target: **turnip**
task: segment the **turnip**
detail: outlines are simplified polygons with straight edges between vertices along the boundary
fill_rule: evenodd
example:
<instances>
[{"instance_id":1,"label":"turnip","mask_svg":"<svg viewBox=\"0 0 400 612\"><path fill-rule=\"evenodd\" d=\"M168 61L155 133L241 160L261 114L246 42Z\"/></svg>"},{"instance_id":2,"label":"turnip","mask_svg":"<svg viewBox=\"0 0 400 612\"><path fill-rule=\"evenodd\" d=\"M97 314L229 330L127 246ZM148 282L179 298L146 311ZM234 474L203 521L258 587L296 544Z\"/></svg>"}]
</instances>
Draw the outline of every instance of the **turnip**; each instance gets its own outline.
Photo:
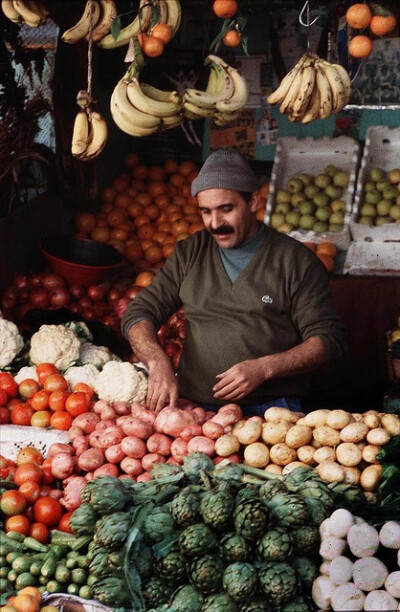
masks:
<instances>
[{"instance_id":1,"label":"turnip","mask_svg":"<svg viewBox=\"0 0 400 612\"><path fill-rule=\"evenodd\" d=\"M387 592L391 595L396 598L400 598L400 571L390 572L385 582L385 588Z\"/></svg>"},{"instance_id":2,"label":"turnip","mask_svg":"<svg viewBox=\"0 0 400 612\"><path fill-rule=\"evenodd\" d=\"M323 539L320 546L319 553L321 557L325 560L331 561L336 557L343 555L346 548L346 543L343 539L335 537L330 535Z\"/></svg>"},{"instance_id":3,"label":"turnip","mask_svg":"<svg viewBox=\"0 0 400 612\"><path fill-rule=\"evenodd\" d=\"M381 528L379 534L379 539L382 545L388 548L393 549L400 550L400 521L386 521Z\"/></svg>"},{"instance_id":4,"label":"turnip","mask_svg":"<svg viewBox=\"0 0 400 612\"><path fill-rule=\"evenodd\" d=\"M387 591L383 590L374 590L366 595L364 602L364 610L368 612L378 612L376 611L390 612L398 609L398 603Z\"/></svg>"},{"instance_id":5,"label":"turnip","mask_svg":"<svg viewBox=\"0 0 400 612\"><path fill-rule=\"evenodd\" d=\"M321 575L325 575L329 577L330 575L330 568L332 561L322 561L324 562L320 565L319 570Z\"/></svg>"},{"instance_id":6,"label":"turnip","mask_svg":"<svg viewBox=\"0 0 400 612\"><path fill-rule=\"evenodd\" d=\"M347 536L347 542L350 550L353 555L358 558L373 557L377 551L379 546L379 536L377 530L372 526L365 522L360 524L355 524L349 528Z\"/></svg>"},{"instance_id":7,"label":"turnip","mask_svg":"<svg viewBox=\"0 0 400 612\"><path fill-rule=\"evenodd\" d=\"M348 583L352 581L353 567L353 563L350 559L345 556L340 555L332 560L330 563L330 568L329 573L331 581L334 585L339 585Z\"/></svg>"},{"instance_id":8,"label":"turnip","mask_svg":"<svg viewBox=\"0 0 400 612\"><path fill-rule=\"evenodd\" d=\"M361 590L369 592L381 588L384 584L389 573L384 563L375 557L367 557L365 558L357 559L353 566L353 581Z\"/></svg>"},{"instance_id":9,"label":"turnip","mask_svg":"<svg viewBox=\"0 0 400 612\"><path fill-rule=\"evenodd\" d=\"M330 524L330 518L326 518L320 523L319 528L319 532L321 539L324 539L329 536L332 535Z\"/></svg>"},{"instance_id":10,"label":"turnip","mask_svg":"<svg viewBox=\"0 0 400 612\"><path fill-rule=\"evenodd\" d=\"M345 611L363 611L365 596L359 588L352 583L347 583L336 587L331 598L331 605L333 610L338 612Z\"/></svg>"},{"instance_id":11,"label":"turnip","mask_svg":"<svg viewBox=\"0 0 400 612\"><path fill-rule=\"evenodd\" d=\"M314 602L320 610L325 611L331 609L331 600L335 587L330 580L328 576L323 575L317 577L313 582L311 594Z\"/></svg>"},{"instance_id":12,"label":"turnip","mask_svg":"<svg viewBox=\"0 0 400 612\"><path fill-rule=\"evenodd\" d=\"M354 523L354 519L352 513L345 509L341 508L334 511L331 515L329 520L330 530L332 535L341 538L346 538L349 530Z\"/></svg>"}]
</instances>

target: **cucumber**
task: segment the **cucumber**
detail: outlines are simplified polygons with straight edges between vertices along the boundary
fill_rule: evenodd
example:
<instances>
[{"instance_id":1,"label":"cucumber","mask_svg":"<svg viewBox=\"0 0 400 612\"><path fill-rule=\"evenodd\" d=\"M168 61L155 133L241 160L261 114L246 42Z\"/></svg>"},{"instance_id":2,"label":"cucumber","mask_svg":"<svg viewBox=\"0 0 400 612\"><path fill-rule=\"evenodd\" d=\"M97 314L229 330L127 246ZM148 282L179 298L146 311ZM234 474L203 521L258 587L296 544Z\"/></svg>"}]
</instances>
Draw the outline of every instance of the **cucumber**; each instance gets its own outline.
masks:
<instances>
[{"instance_id":1,"label":"cucumber","mask_svg":"<svg viewBox=\"0 0 400 612\"><path fill-rule=\"evenodd\" d=\"M21 543L23 542L25 537L24 535L19 533L20 532L12 531L8 531L7 534L8 538L9 538L17 542Z\"/></svg>"},{"instance_id":2,"label":"cucumber","mask_svg":"<svg viewBox=\"0 0 400 612\"><path fill-rule=\"evenodd\" d=\"M51 544L50 550L57 560L61 560L64 556L65 557L68 551L68 546L56 544Z\"/></svg>"},{"instance_id":3,"label":"cucumber","mask_svg":"<svg viewBox=\"0 0 400 612\"><path fill-rule=\"evenodd\" d=\"M16 589L19 590L28 586L36 586L37 582L37 577L33 576L30 572L24 572L20 574L17 577L15 584Z\"/></svg>"},{"instance_id":4,"label":"cucumber","mask_svg":"<svg viewBox=\"0 0 400 612\"><path fill-rule=\"evenodd\" d=\"M11 595L14 588L12 584L5 578L0 578L0 593L3 594L7 593Z\"/></svg>"},{"instance_id":5,"label":"cucumber","mask_svg":"<svg viewBox=\"0 0 400 612\"><path fill-rule=\"evenodd\" d=\"M46 590L46 585L41 585L37 587L38 591L43 595L46 592L47 588Z\"/></svg>"},{"instance_id":6,"label":"cucumber","mask_svg":"<svg viewBox=\"0 0 400 612\"><path fill-rule=\"evenodd\" d=\"M77 564L79 568L87 568L88 566L88 561L86 556L82 555L81 555L76 558Z\"/></svg>"},{"instance_id":7,"label":"cucumber","mask_svg":"<svg viewBox=\"0 0 400 612\"><path fill-rule=\"evenodd\" d=\"M19 574L26 572L30 569L31 564L32 564L34 559L30 556L22 556L20 555L13 560L12 564L12 568Z\"/></svg>"},{"instance_id":8,"label":"cucumber","mask_svg":"<svg viewBox=\"0 0 400 612\"><path fill-rule=\"evenodd\" d=\"M71 577L71 573L69 569L64 565L58 564L54 576L56 581L57 581L64 584L69 582Z\"/></svg>"},{"instance_id":9,"label":"cucumber","mask_svg":"<svg viewBox=\"0 0 400 612\"><path fill-rule=\"evenodd\" d=\"M72 570L71 571L71 581L75 583L81 585L85 584L87 579L87 575L88 575L86 570L82 568L76 568Z\"/></svg>"},{"instance_id":10,"label":"cucumber","mask_svg":"<svg viewBox=\"0 0 400 612\"><path fill-rule=\"evenodd\" d=\"M86 582L87 585L90 586L94 585L98 580L98 577L93 574L89 574L89 575Z\"/></svg>"},{"instance_id":11,"label":"cucumber","mask_svg":"<svg viewBox=\"0 0 400 612\"><path fill-rule=\"evenodd\" d=\"M23 540L23 544L28 548L34 551L36 551L40 553L44 553L48 552L49 548L48 546L40 542L36 539L32 537L28 536L26 536Z\"/></svg>"},{"instance_id":12,"label":"cucumber","mask_svg":"<svg viewBox=\"0 0 400 612\"><path fill-rule=\"evenodd\" d=\"M15 582L17 578L17 573L15 572L16 571L12 569L8 572L7 576L7 580L10 582L15 583Z\"/></svg>"},{"instance_id":13,"label":"cucumber","mask_svg":"<svg viewBox=\"0 0 400 612\"><path fill-rule=\"evenodd\" d=\"M39 584L45 586L47 585L48 579L48 578L41 575L38 578Z\"/></svg>"},{"instance_id":14,"label":"cucumber","mask_svg":"<svg viewBox=\"0 0 400 612\"><path fill-rule=\"evenodd\" d=\"M12 552L13 548L8 544L1 542L0 543L0 555L3 557L7 557L5 556L11 552Z\"/></svg>"},{"instance_id":15,"label":"cucumber","mask_svg":"<svg viewBox=\"0 0 400 612\"><path fill-rule=\"evenodd\" d=\"M7 578L7 576L10 570L9 566L4 566L4 565L0 567L0 578Z\"/></svg>"},{"instance_id":16,"label":"cucumber","mask_svg":"<svg viewBox=\"0 0 400 612\"><path fill-rule=\"evenodd\" d=\"M69 559L79 557L80 555L79 551L75 550L70 550L67 554L67 558Z\"/></svg>"},{"instance_id":17,"label":"cucumber","mask_svg":"<svg viewBox=\"0 0 400 612\"><path fill-rule=\"evenodd\" d=\"M46 559L42 566L41 571L41 575L47 578L49 578L53 577L56 569L57 563L56 558L51 554Z\"/></svg>"},{"instance_id":18,"label":"cucumber","mask_svg":"<svg viewBox=\"0 0 400 612\"><path fill-rule=\"evenodd\" d=\"M80 587L81 586L74 583L72 583L67 586L67 593L70 594L74 595L78 595Z\"/></svg>"},{"instance_id":19,"label":"cucumber","mask_svg":"<svg viewBox=\"0 0 400 612\"><path fill-rule=\"evenodd\" d=\"M51 580L49 581L48 581L46 586L49 593L52 593L63 592L63 588L61 583L55 580Z\"/></svg>"},{"instance_id":20,"label":"cucumber","mask_svg":"<svg viewBox=\"0 0 400 612\"><path fill-rule=\"evenodd\" d=\"M31 574L35 576L39 576L41 573L41 569L44 563L44 560L36 559L31 564L29 570Z\"/></svg>"},{"instance_id":21,"label":"cucumber","mask_svg":"<svg viewBox=\"0 0 400 612\"><path fill-rule=\"evenodd\" d=\"M17 558L21 556L21 554L20 552L12 551L6 555L6 560L9 565L12 566L13 561Z\"/></svg>"},{"instance_id":22,"label":"cucumber","mask_svg":"<svg viewBox=\"0 0 400 612\"><path fill-rule=\"evenodd\" d=\"M80 587L79 592L79 597L83 598L84 599L90 599L91 597L91 587L87 585L84 585Z\"/></svg>"},{"instance_id":23,"label":"cucumber","mask_svg":"<svg viewBox=\"0 0 400 612\"><path fill-rule=\"evenodd\" d=\"M7 565L6 556L4 555L0 555L0 567L6 566Z\"/></svg>"},{"instance_id":24,"label":"cucumber","mask_svg":"<svg viewBox=\"0 0 400 612\"><path fill-rule=\"evenodd\" d=\"M76 558L67 558L65 562L65 566L69 569L73 569L77 567L77 562Z\"/></svg>"}]
</instances>

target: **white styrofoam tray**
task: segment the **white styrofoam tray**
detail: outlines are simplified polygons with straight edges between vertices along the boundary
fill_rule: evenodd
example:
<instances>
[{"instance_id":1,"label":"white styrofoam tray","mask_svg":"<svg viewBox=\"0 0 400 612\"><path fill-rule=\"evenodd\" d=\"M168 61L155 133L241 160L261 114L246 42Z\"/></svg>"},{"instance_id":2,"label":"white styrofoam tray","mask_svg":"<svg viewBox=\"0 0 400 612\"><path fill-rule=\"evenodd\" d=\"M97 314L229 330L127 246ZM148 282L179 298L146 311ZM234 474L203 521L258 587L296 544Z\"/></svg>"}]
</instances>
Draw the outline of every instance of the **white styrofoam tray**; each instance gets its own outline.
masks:
<instances>
[{"instance_id":1,"label":"white styrofoam tray","mask_svg":"<svg viewBox=\"0 0 400 612\"><path fill-rule=\"evenodd\" d=\"M344 227L342 231L322 233L302 230L294 230L289 235L301 241L319 242L328 240L336 244L339 249L346 250L350 244L349 224L352 208L356 177L360 155L360 147L358 142L352 138L344 136L334 138L326 137L316 139L309 137L300 139L295 137L282 137L278 139L266 207L265 223L269 225L271 216L274 210L276 193L279 189L284 189L287 181L298 173L305 172L314 175L321 173L327 165L332 164L345 171L349 171L349 185L342 197L346 204Z\"/></svg>"},{"instance_id":2,"label":"white styrofoam tray","mask_svg":"<svg viewBox=\"0 0 400 612\"><path fill-rule=\"evenodd\" d=\"M350 231L354 241L361 241L366 240L371 241L400 241L400 223L390 223L384 224L378 227L361 224L356 222L362 199L363 187L369 172L373 168L379 168L387 172L395 168L400 168L400 128L392 128L382 125L380 126L372 126L367 129L364 150L358 175L357 184L354 200L353 210L350 221Z\"/></svg>"},{"instance_id":3,"label":"white styrofoam tray","mask_svg":"<svg viewBox=\"0 0 400 612\"><path fill-rule=\"evenodd\" d=\"M1 425L0 432L0 440L1 454L9 459L15 460L18 453L21 449L28 446L32 446L38 449L46 459L49 449L52 444L57 442L64 443L69 443L68 433L62 430L42 428L41 427L23 426L9 424Z\"/></svg>"},{"instance_id":4,"label":"white styrofoam tray","mask_svg":"<svg viewBox=\"0 0 400 612\"><path fill-rule=\"evenodd\" d=\"M381 242L353 241L350 246L347 252L343 268L343 273L354 275L400 276L400 242Z\"/></svg>"}]
</instances>

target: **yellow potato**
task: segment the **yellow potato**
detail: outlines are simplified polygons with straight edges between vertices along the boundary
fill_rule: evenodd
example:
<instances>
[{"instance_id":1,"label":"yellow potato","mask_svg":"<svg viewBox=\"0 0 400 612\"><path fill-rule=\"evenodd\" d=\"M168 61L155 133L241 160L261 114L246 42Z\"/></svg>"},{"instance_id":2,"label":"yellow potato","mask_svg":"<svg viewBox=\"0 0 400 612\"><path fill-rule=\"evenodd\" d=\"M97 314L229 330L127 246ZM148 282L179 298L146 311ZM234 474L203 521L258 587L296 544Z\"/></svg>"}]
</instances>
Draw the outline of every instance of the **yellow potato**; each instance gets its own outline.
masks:
<instances>
[{"instance_id":1,"label":"yellow potato","mask_svg":"<svg viewBox=\"0 0 400 612\"><path fill-rule=\"evenodd\" d=\"M376 491L379 485L380 478L382 469L382 465L370 465L364 469L361 473L360 482L361 487L366 491L372 492Z\"/></svg>"},{"instance_id":2,"label":"yellow potato","mask_svg":"<svg viewBox=\"0 0 400 612\"><path fill-rule=\"evenodd\" d=\"M391 436L389 432L384 428L374 428L376 429L371 429L368 433L366 437L368 443L375 445L383 445L390 441Z\"/></svg>"},{"instance_id":3,"label":"yellow potato","mask_svg":"<svg viewBox=\"0 0 400 612\"><path fill-rule=\"evenodd\" d=\"M327 409L319 409L311 412L307 414L304 418L307 425L311 427L316 427L320 426L325 425L327 417L331 411Z\"/></svg>"},{"instance_id":4,"label":"yellow potato","mask_svg":"<svg viewBox=\"0 0 400 612\"><path fill-rule=\"evenodd\" d=\"M313 434L312 430L309 426L305 425L299 425L297 424L290 428L286 435L285 442L289 447L297 449L309 443L312 439Z\"/></svg>"},{"instance_id":5,"label":"yellow potato","mask_svg":"<svg viewBox=\"0 0 400 612\"><path fill-rule=\"evenodd\" d=\"M340 432L334 428L324 425L315 428L313 432L313 437L324 446L337 446L340 442Z\"/></svg>"},{"instance_id":6,"label":"yellow potato","mask_svg":"<svg viewBox=\"0 0 400 612\"><path fill-rule=\"evenodd\" d=\"M251 444L259 439L261 434L263 425L259 422L253 421L247 421L244 426L239 429L235 435L240 443L244 445Z\"/></svg>"},{"instance_id":7,"label":"yellow potato","mask_svg":"<svg viewBox=\"0 0 400 612\"><path fill-rule=\"evenodd\" d=\"M310 467L306 464L299 461L294 461L284 466L282 471L282 475L284 475L288 474L293 470L300 467L304 468L308 468Z\"/></svg>"},{"instance_id":8,"label":"yellow potato","mask_svg":"<svg viewBox=\"0 0 400 612\"><path fill-rule=\"evenodd\" d=\"M290 428L294 426L293 424L288 421L284 420L278 421L268 421L263 424L261 436L264 442L271 445L279 443L284 442L286 435Z\"/></svg>"},{"instance_id":9,"label":"yellow potato","mask_svg":"<svg viewBox=\"0 0 400 612\"><path fill-rule=\"evenodd\" d=\"M336 452L337 460L341 465L349 467L354 467L358 465L362 459L362 455L361 451L356 444L352 443L340 443L336 448Z\"/></svg>"},{"instance_id":10,"label":"yellow potato","mask_svg":"<svg viewBox=\"0 0 400 612\"><path fill-rule=\"evenodd\" d=\"M264 444L260 442L255 442L246 446L244 450L244 460L247 465L258 468L262 468L266 466L269 461L270 455L268 447Z\"/></svg>"},{"instance_id":11,"label":"yellow potato","mask_svg":"<svg viewBox=\"0 0 400 612\"><path fill-rule=\"evenodd\" d=\"M398 415L392 414L384 414L381 418L381 423L384 428L392 435L400 435L400 419Z\"/></svg>"},{"instance_id":12,"label":"yellow potato","mask_svg":"<svg viewBox=\"0 0 400 612\"><path fill-rule=\"evenodd\" d=\"M327 482L341 482L344 480L345 474L343 466L342 466L335 462L331 461L327 461L318 465L315 469L315 471L321 479Z\"/></svg>"},{"instance_id":13,"label":"yellow potato","mask_svg":"<svg viewBox=\"0 0 400 612\"><path fill-rule=\"evenodd\" d=\"M378 464L379 463L376 459L376 455L380 452L381 448L380 446L376 445L369 444L364 447L362 451L362 459L368 463L374 464Z\"/></svg>"},{"instance_id":14,"label":"yellow potato","mask_svg":"<svg viewBox=\"0 0 400 612\"><path fill-rule=\"evenodd\" d=\"M284 443L280 443L273 445L270 449L270 460L274 463L278 465L284 466L288 464L297 459L297 454L295 450L289 447Z\"/></svg>"},{"instance_id":15,"label":"yellow potato","mask_svg":"<svg viewBox=\"0 0 400 612\"><path fill-rule=\"evenodd\" d=\"M218 438L215 442L215 451L218 456L222 457L226 457L238 451L240 447L240 444L236 436L232 434L225 434Z\"/></svg>"},{"instance_id":16,"label":"yellow potato","mask_svg":"<svg viewBox=\"0 0 400 612\"><path fill-rule=\"evenodd\" d=\"M340 409L336 409L329 412L326 421L326 425L327 425L335 429L341 430L342 429L351 422L351 414L348 412Z\"/></svg>"},{"instance_id":17,"label":"yellow potato","mask_svg":"<svg viewBox=\"0 0 400 612\"><path fill-rule=\"evenodd\" d=\"M334 447L323 446L321 447L315 451L314 456L313 458L315 462L319 464L328 461L335 461L336 459L336 453Z\"/></svg>"},{"instance_id":18,"label":"yellow potato","mask_svg":"<svg viewBox=\"0 0 400 612\"><path fill-rule=\"evenodd\" d=\"M298 413L296 413L286 408L280 407L270 407L264 412L264 417L266 421L276 421L285 420L294 423L300 418Z\"/></svg>"},{"instance_id":19,"label":"yellow potato","mask_svg":"<svg viewBox=\"0 0 400 612\"><path fill-rule=\"evenodd\" d=\"M351 423L341 430L340 434L340 438L342 442L354 442L352 443L362 442L365 438L369 430L366 424L361 421Z\"/></svg>"},{"instance_id":20,"label":"yellow potato","mask_svg":"<svg viewBox=\"0 0 400 612\"><path fill-rule=\"evenodd\" d=\"M378 413L375 411L369 411L366 413L364 413L363 418L363 422L371 429L376 428L380 426L380 419Z\"/></svg>"},{"instance_id":21,"label":"yellow potato","mask_svg":"<svg viewBox=\"0 0 400 612\"><path fill-rule=\"evenodd\" d=\"M298 458L301 462L306 464L309 465L313 465L315 462L314 458L314 454L316 450L313 446L309 445L305 445L297 449L297 454Z\"/></svg>"},{"instance_id":22,"label":"yellow potato","mask_svg":"<svg viewBox=\"0 0 400 612\"><path fill-rule=\"evenodd\" d=\"M345 474L343 483L353 485L358 485L360 481L361 472L359 468L355 467L352 467L344 466L344 474Z\"/></svg>"},{"instance_id":23,"label":"yellow potato","mask_svg":"<svg viewBox=\"0 0 400 612\"><path fill-rule=\"evenodd\" d=\"M280 466L272 463L269 463L264 469L264 471L278 475L281 475L283 470L284 469Z\"/></svg>"}]
</instances>

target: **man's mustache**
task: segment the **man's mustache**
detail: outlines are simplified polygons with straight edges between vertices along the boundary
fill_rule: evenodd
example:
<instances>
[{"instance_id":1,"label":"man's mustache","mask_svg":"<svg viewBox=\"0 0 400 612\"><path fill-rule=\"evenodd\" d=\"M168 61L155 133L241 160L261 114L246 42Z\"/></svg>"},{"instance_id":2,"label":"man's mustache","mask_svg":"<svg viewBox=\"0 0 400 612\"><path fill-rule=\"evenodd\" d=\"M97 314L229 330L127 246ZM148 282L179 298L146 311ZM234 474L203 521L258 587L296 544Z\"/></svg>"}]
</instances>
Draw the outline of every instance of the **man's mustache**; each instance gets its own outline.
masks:
<instances>
[{"instance_id":1,"label":"man's mustache","mask_svg":"<svg viewBox=\"0 0 400 612\"><path fill-rule=\"evenodd\" d=\"M222 225L215 229L211 228L209 229L210 233L213 234L224 235L229 234L234 232L234 229L230 226L226 225Z\"/></svg>"}]
</instances>

